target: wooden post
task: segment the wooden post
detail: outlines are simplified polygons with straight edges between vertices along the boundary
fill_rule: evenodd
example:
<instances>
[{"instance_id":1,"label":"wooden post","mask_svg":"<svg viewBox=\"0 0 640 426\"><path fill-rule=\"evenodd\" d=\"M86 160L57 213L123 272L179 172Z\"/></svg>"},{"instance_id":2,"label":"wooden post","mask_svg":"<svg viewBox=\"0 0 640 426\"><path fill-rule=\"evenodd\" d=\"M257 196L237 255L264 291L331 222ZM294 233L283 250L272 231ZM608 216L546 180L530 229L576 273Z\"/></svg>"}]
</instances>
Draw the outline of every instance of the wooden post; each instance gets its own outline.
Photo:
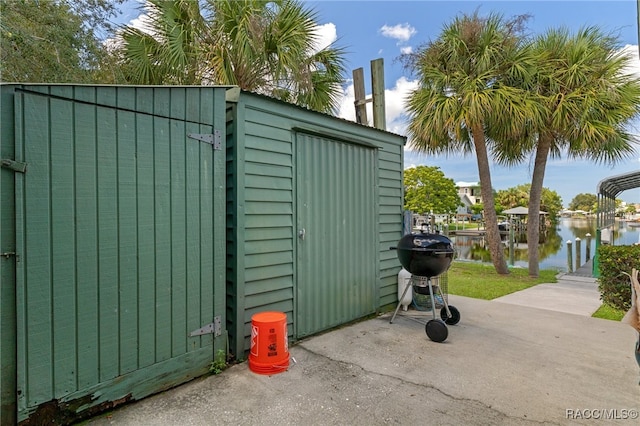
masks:
<instances>
[{"instance_id":1,"label":"wooden post","mask_svg":"<svg viewBox=\"0 0 640 426\"><path fill-rule=\"evenodd\" d=\"M509 233L509 245L508 243L509 251L509 262L511 266L514 266L515 262L515 246L514 248L515 237L514 230L515 224L513 220L510 220Z\"/></svg>"},{"instance_id":2,"label":"wooden post","mask_svg":"<svg viewBox=\"0 0 640 426\"><path fill-rule=\"evenodd\" d=\"M360 124L368 125L368 121L367 117L366 106L367 101L366 98L364 80L363 68L358 68L352 72L354 84L354 102L356 114L356 122Z\"/></svg>"},{"instance_id":3,"label":"wooden post","mask_svg":"<svg viewBox=\"0 0 640 426\"><path fill-rule=\"evenodd\" d=\"M371 61L372 87L373 109L373 117L374 127L382 130L386 130L385 101L384 72L384 63L382 58L381 58Z\"/></svg>"},{"instance_id":4,"label":"wooden post","mask_svg":"<svg viewBox=\"0 0 640 426\"><path fill-rule=\"evenodd\" d=\"M581 265L581 240L580 238L576 238L575 243L576 256L575 263L576 267L575 268L576 272L580 267Z\"/></svg>"},{"instance_id":5,"label":"wooden post","mask_svg":"<svg viewBox=\"0 0 640 426\"><path fill-rule=\"evenodd\" d=\"M573 272L573 268L572 251L572 242L571 240L567 240L566 245L567 243L567 259L568 271L569 273Z\"/></svg>"},{"instance_id":6,"label":"wooden post","mask_svg":"<svg viewBox=\"0 0 640 426\"><path fill-rule=\"evenodd\" d=\"M592 234L588 233L586 235L586 245L585 249L586 257L586 262L588 262L591 258L591 250L590 246L591 242L591 235Z\"/></svg>"}]
</instances>

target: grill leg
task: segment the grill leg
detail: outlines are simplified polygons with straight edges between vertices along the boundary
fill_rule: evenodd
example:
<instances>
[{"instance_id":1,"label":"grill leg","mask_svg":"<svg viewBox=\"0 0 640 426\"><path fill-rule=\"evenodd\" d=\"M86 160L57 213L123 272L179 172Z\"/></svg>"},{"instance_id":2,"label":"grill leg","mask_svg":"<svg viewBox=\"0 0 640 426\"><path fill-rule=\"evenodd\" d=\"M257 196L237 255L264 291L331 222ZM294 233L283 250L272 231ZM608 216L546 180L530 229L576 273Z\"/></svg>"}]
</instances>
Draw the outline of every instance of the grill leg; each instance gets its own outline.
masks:
<instances>
[{"instance_id":1,"label":"grill leg","mask_svg":"<svg viewBox=\"0 0 640 426\"><path fill-rule=\"evenodd\" d=\"M429 276L427 279L430 295L432 310L433 320L437 319L436 314L436 302L434 296L433 288L431 283L431 279Z\"/></svg>"},{"instance_id":2,"label":"grill leg","mask_svg":"<svg viewBox=\"0 0 640 426\"><path fill-rule=\"evenodd\" d=\"M412 283L413 277L405 287L404 291L401 296L397 306L393 315L390 321L390 324L392 324L398 312L404 298L407 292L412 285Z\"/></svg>"},{"instance_id":3,"label":"grill leg","mask_svg":"<svg viewBox=\"0 0 640 426\"><path fill-rule=\"evenodd\" d=\"M448 304L446 299L445 298L441 288L438 285L438 290L443 302L443 304L447 314L447 318L451 318L452 316L451 312L450 312Z\"/></svg>"}]
</instances>

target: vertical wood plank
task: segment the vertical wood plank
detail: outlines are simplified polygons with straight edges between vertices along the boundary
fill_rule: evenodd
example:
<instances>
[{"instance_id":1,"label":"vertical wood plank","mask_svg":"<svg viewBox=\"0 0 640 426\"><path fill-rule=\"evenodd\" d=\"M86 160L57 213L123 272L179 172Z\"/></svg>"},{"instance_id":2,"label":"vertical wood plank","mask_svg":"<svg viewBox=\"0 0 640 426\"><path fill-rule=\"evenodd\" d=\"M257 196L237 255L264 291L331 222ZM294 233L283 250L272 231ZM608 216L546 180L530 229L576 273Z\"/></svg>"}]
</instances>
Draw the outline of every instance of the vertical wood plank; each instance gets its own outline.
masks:
<instances>
[{"instance_id":1,"label":"vertical wood plank","mask_svg":"<svg viewBox=\"0 0 640 426\"><path fill-rule=\"evenodd\" d=\"M373 115L374 127L382 130L386 130L385 94L384 77L384 63L382 58L381 58L371 61L372 90L373 108Z\"/></svg>"},{"instance_id":2,"label":"vertical wood plank","mask_svg":"<svg viewBox=\"0 0 640 426\"><path fill-rule=\"evenodd\" d=\"M172 322L171 327L172 357L185 352L187 336L186 311L186 216L185 206L186 182L185 146L187 142L185 122L172 120L171 127L171 221L171 288ZM179 103L184 108L183 97L173 98L173 93L183 94L180 90L172 89L172 114L182 115L177 111Z\"/></svg>"},{"instance_id":3,"label":"vertical wood plank","mask_svg":"<svg viewBox=\"0 0 640 426\"><path fill-rule=\"evenodd\" d=\"M117 159L117 111L111 108L97 107L97 113L100 118L97 124L97 200L99 228L98 233L99 321L99 340L100 380L104 381L118 376L120 372L119 354L120 350L119 331L119 303L118 272L119 268L118 249L118 237L117 174L118 170ZM117 100L117 88L100 88L98 95L98 103L108 103L115 104Z\"/></svg>"},{"instance_id":4,"label":"vertical wood plank","mask_svg":"<svg viewBox=\"0 0 640 426\"><path fill-rule=\"evenodd\" d=\"M53 391L53 363L52 348L53 340L51 323L52 311L51 230L50 161L49 104L36 95L25 95L24 116L24 141L25 161L29 163L29 173L25 175L25 228L26 232L24 257L27 264L25 282L26 322L25 326L27 378L27 405L32 406L49 400Z\"/></svg>"},{"instance_id":5,"label":"vertical wood plank","mask_svg":"<svg viewBox=\"0 0 640 426\"><path fill-rule=\"evenodd\" d=\"M53 335L53 354L54 396L60 397L73 392L77 389L76 339L77 335L76 320L77 295L75 271L75 215L74 154L76 129L74 129L75 113L74 104L70 101L51 98L50 148L51 152L51 226L52 284L53 310L51 320ZM70 86L52 88L53 94L70 98L74 95Z\"/></svg>"},{"instance_id":6,"label":"vertical wood plank","mask_svg":"<svg viewBox=\"0 0 640 426\"><path fill-rule=\"evenodd\" d=\"M96 165L98 160L96 155L97 131L96 106L75 102L75 165L74 169L76 188L75 200L76 210L76 259L77 351L77 378L79 389L99 384L99 352L98 291L99 287L98 272L97 230L98 226ZM75 96L87 102L95 102L96 90L91 87L76 87Z\"/></svg>"},{"instance_id":7,"label":"vertical wood plank","mask_svg":"<svg viewBox=\"0 0 640 426\"><path fill-rule=\"evenodd\" d=\"M120 350L120 374L134 371L138 366L138 330L137 257L136 224L137 220L136 199L136 169L135 164L136 150L136 122L134 113L120 109L117 113L118 129L117 142L117 181L118 243L119 269L118 273L119 289L119 328ZM118 106L130 109L135 108L135 100L131 91L119 92Z\"/></svg>"},{"instance_id":8,"label":"vertical wood plank","mask_svg":"<svg viewBox=\"0 0 640 426\"><path fill-rule=\"evenodd\" d=\"M156 326L155 336L156 344L156 363L171 357L171 337L170 333L172 320L171 301L171 235L170 231L171 221L171 203L170 182L171 178L170 161L170 127L169 122L166 118L154 117L154 183L155 235L155 264L156 288L155 292ZM167 112L170 100L167 89L155 91L154 111L158 113Z\"/></svg>"},{"instance_id":9,"label":"vertical wood plank","mask_svg":"<svg viewBox=\"0 0 640 426\"><path fill-rule=\"evenodd\" d=\"M202 190L199 177L200 171L202 166L200 160L200 147L207 144L191 139L187 139L185 144L186 156L185 160L187 165L186 172L186 273L186 291L185 295L186 303L185 307L187 332L197 329L203 325L200 320L200 288L212 281L206 279L202 280L202 272L200 268L201 260L201 235L208 232L206 224L201 222L200 211L200 202ZM188 338L189 350L200 347L200 337ZM187 132L202 133L202 129L196 124L187 124Z\"/></svg>"},{"instance_id":10,"label":"vertical wood plank","mask_svg":"<svg viewBox=\"0 0 640 426\"><path fill-rule=\"evenodd\" d=\"M356 117L356 122L364 125L368 125L368 121L366 109L366 96L364 80L364 75L363 68L358 68L352 71L354 86L354 98Z\"/></svg>"},{"instance_id":11,"label":"vertical wood plank","mask_svg":"<svg viewBox=\"0 0 640 426\"><path fill-rule=\"evenodd\" d=\"M154 225L155 221L154 200L154 157L153 134L153 117L143 114L137 114L136 121L137 147L136 151L137 189L137 239L138 275L137 280L139 289L138 300L138 337L139 341L138 362L140 367L151 365L155 362L155 329L156 321L155 298L155 240ZM153 102L147 92L142 92L139 103L146 102Z\"/></svg>"}]
</instances>

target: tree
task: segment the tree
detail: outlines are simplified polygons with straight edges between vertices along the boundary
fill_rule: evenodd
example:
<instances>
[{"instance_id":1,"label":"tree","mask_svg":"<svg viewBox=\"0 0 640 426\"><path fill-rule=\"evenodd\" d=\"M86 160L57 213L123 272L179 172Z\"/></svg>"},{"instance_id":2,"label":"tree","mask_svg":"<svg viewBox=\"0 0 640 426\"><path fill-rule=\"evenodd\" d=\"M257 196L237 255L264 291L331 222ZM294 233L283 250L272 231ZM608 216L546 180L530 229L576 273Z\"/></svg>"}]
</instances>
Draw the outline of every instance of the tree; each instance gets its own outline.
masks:
<instances>
[{"instance_id":1,"label":"tree","mask_svg":"<svg viewBox=\"0 0 640 426\"><path fill-rule=\"evenodd\" d=\"M99 40L100 32L106 32L112 27L108 19L116 15L115 6L123 0L112 1L100 0L53 1L13 0L0 2L0 38L0 73L2 81L19 82L85 83L104 82L107 77L101 68L106 54Z\"/></svg>"},{"instance_id":2,"label":"tree","mask_svg":"<svg viewBox=\"0 0 640 426\"><path fill-rule=\"evenodd\" d=\"M640 102L640 80L628 73L633 58L624 52L616 38L606 34L594 27L587 27L572 35L565 29L552 29L535 39L530 47L536 70L534 79L515 79L510 83L533 94L540 107L531 111L531 116L519 137L514 139L508 151L519 161L524 153L534 153L534 161L529 204L529 222L527 228L529 276L536 277L539 272L538 242L539 236L539 218L535 212L540 211L544 175L548 158L559 157L564 153L571 158L582 158L612 164L633 154L636 139L627 129L630 120L638 114Z\"/></svg>"},{"instance_id":3,"label":"tree","mask_svg":"<svg viewBox=\"0 0 640 426\"><path fill-rule=\"evenodd\" d=\"M597 204L597 196L594 194L584 193L580 193L575 196L571 201L568 206L569 210L582 210L588 212L594 212Z\"/></svg>"},{"instance_id":4,"label":"tree","mask_svg":"<svg viewBox=\"0 0 640 426\"><path fill-rule=\"evenodd\" d=\"M210 68L216 81L222 84L236 84L244 89L266 94L273 97L323 112L331 112L336 109L342 92L341 85L345 71L344 58L345 51L332 45L319 47L316 30L317 14L310 9L305 8L301 2L289 0L265 1L256 0L234 1L209 0L213 10L211 51L207 52Z\"/></svg>"},{"instance_id":5,"label":"tree","mask_svg":"<svg viewBox=\"0 0 640 426\"><path fill-rule=\"evenodd\" d=\"M208 70L201 65L205 63L205 40L209 31L205 17L201 13L199 1L183 0L148 0L145 6L146 14L145 26L141 29L130 26L124 27L121 34L122 42L118 47L124 69L125 79L132 84L148 84L157 85L168 84L197 85L204 84Z\"/></svg>"},{"instance_id":6,"label":"tree","mask_svg":"<svg viewBox=\"0 0 640 426\"><path fill-rule=\"evenodd\" d=\"M329 113L337 109L345 68L344 49L333 46L317 46L317 14L296 0L277 0L271 1L249 0L238 1L224 0L207 0L201 8L200 2L189 0L149 0L146 6L149 17L148 28L143 31L129 26L122 33L123 42L119 50L130 83L143 84L211 84L236 85L245 90L260 93L318 111Z\"/></svg>"},{"instance_id":7,"label":"tree","mask_svg":"<svg viewBox=\"0 0 640 426\"><path fill-rule=\"evenodd\" d=\"M527 206L529 201L529 197L528 186L524 185L520 185L518 186L509 188L504 190L500 190L496 192L495 202L501 205L505 209L509 209L514 207L523 206Z\"/></svg>"},{"instance_id":8,"label":"tree","mask_svg":"<svg viewBox=\"0 0 640 426\"><path fill-rule=\"evenodd\" d=\"M454 213L461 204L454 181L446 177L439 167L419 166L404 170L405 209L416 213L423 214L431 213L440 214L449 214Z\"/></svg>"},{"instance_id":9,"label":"tree","mask_svg":"<svg viewBox=\"0 0 640 426\"><path fill-rule=\"evenodd\" d=\"M523 184L515 187L497 191L495 198L496 204L500 204L504 209L508 209L520 206L524 207L530 204L529 193L530 195L531 184ZM541 206L539 210L548 213L548 217L552 223L556 221L557 216L562 209L562 199L557 192L546 188L542 188ZM530 218L526 221L530 224Z\"/></svg>"},{"instance_id":10,"label":"tree","mask_svg":"<svg viewBox=\"0 0 640 426\"><path fill-rule=\"evenodd\" d=\"M504 128L507 133L514 132L525 125L522 119L530 117L522 111L529 107L527 93L518 88L504 85L502 80L519 79L528 80L527 69L519 65L526 59L522 57L520 29L523 17L506 22L501 16L493 14L486 18L481 18L476 12L472 15L462 15L446 26L436 40L419 47L415 52L404 57L405 66L415 72L419 78L419 87L409 96L407 106L409 118L408 134L411 146L419 151L429 153L475 153L481 186L487 240L493 264L499 274L509 274L505 259L498 226L491 181L489 153L494 141L487 137L486 130L489 125Z\"/></svg>"}]
</instances>

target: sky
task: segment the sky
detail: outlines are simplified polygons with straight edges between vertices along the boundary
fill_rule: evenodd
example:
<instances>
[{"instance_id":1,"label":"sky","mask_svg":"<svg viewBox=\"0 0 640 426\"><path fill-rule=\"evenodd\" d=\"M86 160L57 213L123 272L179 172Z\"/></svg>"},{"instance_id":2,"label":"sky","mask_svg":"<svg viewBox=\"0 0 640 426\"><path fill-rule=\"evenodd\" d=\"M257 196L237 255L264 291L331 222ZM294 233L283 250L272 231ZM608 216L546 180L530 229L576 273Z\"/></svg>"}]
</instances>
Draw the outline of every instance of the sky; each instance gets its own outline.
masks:
<instances>
[{"instance_id":1,"label":"sky","mask_svg":"<svg viewBox=\"0 0 640 426\"><path fill-rule=\"evenodd\" d=\"M550 28L566 27L573 32L584 26L597 26L606 32L615 34L619 39L621 48L629 49L636 60L634 70L640 77L640 60L638 56L638 25L635 0L518 1L436 1L432 0L392 1L388 0L332 1L321 0L303 2L317 13L318 33L322 44L334 43L347 51L346 58L348 74L338 115L343 119L355 120L354 98L351 71L363 67L367 97L371 97L371 81L370 64L372 60L382 58L384 63L385 95L387 130L405 136L407 123L404 111L404 102L409 93L417 87L415 77L403 68L398 60L399 55L415 50L418 46L437 38L443 27L461 13L472 13L477 10L482 16L494 12L507 18L528 13L527 31L532 34L540 34ZM634 156L613 166L563 158L548 161L543 186L559 193L566 207L578 193L597 194L597 186L600 181L612 176L640 170L640 144ZM405 168L419 165L438 166L446 176L457 182L479 182L475 155L429 156L415 152L408 143L405 152ZM512 167L492 166L492 186L498 191L531 182L532 161ZM119 22L135 25L140 19L137 7L138 0L128 0L123 6ZM640 188L622 192L618 198L631 203L640 203ZM632 129L640 138L640 118ZM371 121L372 114L370 110L367 115Z\"/></svg>"}]
</instances>

